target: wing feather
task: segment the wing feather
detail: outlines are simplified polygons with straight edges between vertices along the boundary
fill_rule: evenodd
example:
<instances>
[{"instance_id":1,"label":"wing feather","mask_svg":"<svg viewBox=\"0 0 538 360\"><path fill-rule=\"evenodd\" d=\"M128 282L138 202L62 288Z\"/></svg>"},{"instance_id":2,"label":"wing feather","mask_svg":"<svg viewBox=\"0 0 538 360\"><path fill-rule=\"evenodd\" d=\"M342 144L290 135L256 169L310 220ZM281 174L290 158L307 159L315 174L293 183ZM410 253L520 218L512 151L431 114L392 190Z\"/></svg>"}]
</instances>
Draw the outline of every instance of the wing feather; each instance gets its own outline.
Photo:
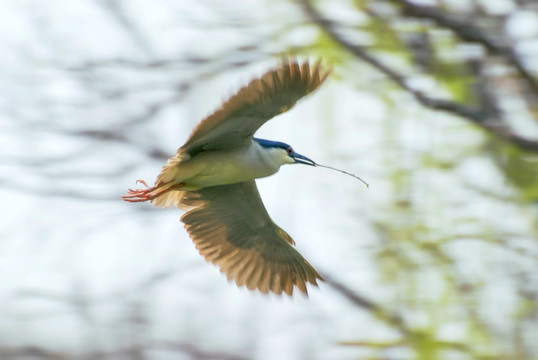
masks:
<instances>
[{"instance_id":1,"label":"wing feather","mask_svg":"<svg viewBox=\"0 0 538 360\"><path fill-rule=\"evenodd\" d=\"M182 199L182 204L192 209L180 218L200 253L206 260L215 264L226 274L229 280L234 280L238 286L245 286L250 289L257 289L264 293L271 291L278 294L285 293L291 296L295 287L307 295L307 282L317 286L317 280L322 278L316 271L293 246L293 239L270 219L257 190L255 181L211 187L192 192L186 192Z\"/></svg>"},{"instance_id":2,"label":"wing feather","mask_svg":"<svg viewBox=\"0 0 538 360\"><path fill-rule=\"evenodd\" d=\"M262 125L273 117L292 108L299 99L317 89L325 80L330 72L322 69L319 61L312 65L308 61L300 64L296 61L286 61L279 68L268 72L261 77L252 81L240 90L211 115L207 117L196 127L188 140L178 151L178 159L182 156L192 156L199 152L206 150L231 148L245 145Z\"/></svg>"},{"instance_id":3,"label":"wing feather","mask_svg":"<svg viewBox=\"0 0 538 360\"><path fill-rule=\"evenodd\" d=\"M178 171L178 165L204 150L227 149L248 145L257 129L273 117L292 108L299 99L316 90L326 79L331 72L322 69L320 60L313 64L306 62L300 64L295 60L284 61L277 69L268 72L261 77L252 81L246 86L241 89L212 114L201 121L195 129L185 144L168 161L157 178L156 186L165 184L176 178ZM172 191L153 200L154 204L159 207L169 207L175 204L184 210L188 210L187 206L180 206L184 191Z\"/></svg>"}]
</instances>

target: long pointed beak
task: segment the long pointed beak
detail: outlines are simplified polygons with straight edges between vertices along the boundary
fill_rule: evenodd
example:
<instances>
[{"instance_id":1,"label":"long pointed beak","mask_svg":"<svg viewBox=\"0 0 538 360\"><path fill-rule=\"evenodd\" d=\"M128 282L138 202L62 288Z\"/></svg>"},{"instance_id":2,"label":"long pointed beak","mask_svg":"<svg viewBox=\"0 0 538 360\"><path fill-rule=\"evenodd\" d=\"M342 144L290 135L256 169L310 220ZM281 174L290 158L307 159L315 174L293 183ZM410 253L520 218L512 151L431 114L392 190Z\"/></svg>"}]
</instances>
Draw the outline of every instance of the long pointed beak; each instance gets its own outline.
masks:
<instances>
[{"instance_id":1,"label":"long pointed beak","mask_svg":"<svg viewBox=\"0 0 538 360\"><path fill-rule=\"evenodd\" d=\"M312 166L316 166L316 163L312 160L307 157L302 155L295 152L292 152L288 155L291 157L295 160L296 163L308 165Z\"/></svg>"}]
</instances>

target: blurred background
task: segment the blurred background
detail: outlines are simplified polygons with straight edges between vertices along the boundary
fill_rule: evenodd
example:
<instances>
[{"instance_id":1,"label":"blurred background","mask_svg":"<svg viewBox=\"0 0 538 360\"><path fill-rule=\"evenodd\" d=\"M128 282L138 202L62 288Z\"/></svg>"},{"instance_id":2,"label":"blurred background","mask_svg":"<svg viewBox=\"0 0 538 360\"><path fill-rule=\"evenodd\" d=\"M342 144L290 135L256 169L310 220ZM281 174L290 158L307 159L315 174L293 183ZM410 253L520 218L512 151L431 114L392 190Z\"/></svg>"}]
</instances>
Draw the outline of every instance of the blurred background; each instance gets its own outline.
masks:
<instances>
[{"instance_id":1,"label":"blurred background","mask_svg":"<svg viewBox=\"0 0 538 360\"><path fill-rule=\"evenodd\" d=\"M0 359L534 359L538 353L538 5L535 0L295 0L225 1L147 0L0 0ZM277 175L257 181L261 195L274 221L294 237L299 251L327 278L318 288L310 288L310 298L266 296L238 288L200 257L179 220L182 211L122 202L121 197L140 178L152 183L164 163L188 137L194 126L248 81L277 65L284 56L323 61L334 73L327 83L288 112L267 123L257 136L286 142L315 161L354 172L370 183L370 190L353 178L321 168L286 166Z\"/></svg>"}]
</instances>

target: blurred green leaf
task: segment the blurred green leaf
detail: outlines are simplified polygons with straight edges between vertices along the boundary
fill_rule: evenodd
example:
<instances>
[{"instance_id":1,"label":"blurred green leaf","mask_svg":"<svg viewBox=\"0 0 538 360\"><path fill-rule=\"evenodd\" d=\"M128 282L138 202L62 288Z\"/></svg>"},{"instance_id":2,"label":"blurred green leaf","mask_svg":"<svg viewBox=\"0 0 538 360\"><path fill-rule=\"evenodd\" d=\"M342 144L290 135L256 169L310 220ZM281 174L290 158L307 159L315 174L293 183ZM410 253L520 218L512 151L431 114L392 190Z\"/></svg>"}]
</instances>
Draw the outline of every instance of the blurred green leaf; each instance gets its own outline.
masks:
<instances>
[{"instance_id":1,"label":"blurred green leaf","mask_svg":"<svg viewBox=\"0 0 538 360\"><path fill-rule=\"evenodd\" d=\"M518 189L524 201L534 201L538 200L538 155L526 152L513 145L495 141L498 154L496 156L499 167L503 170L508 181Z\"/></svg>"},{"instance_id":2,"label":"blurred green leaf","mask_svg":"<svg viewBox=\"0 0 538 360\"><path fill-rule=\"evenodd\" d=\"M373 44L369 46L370 49L387 52L402 57L408 62L411 58L410 53L405 43L401 39L400 35L388 24L381 19L371 17L366 25L361 26L361 30L365 30L372 36Z\"/></svg>"}]
</instances>

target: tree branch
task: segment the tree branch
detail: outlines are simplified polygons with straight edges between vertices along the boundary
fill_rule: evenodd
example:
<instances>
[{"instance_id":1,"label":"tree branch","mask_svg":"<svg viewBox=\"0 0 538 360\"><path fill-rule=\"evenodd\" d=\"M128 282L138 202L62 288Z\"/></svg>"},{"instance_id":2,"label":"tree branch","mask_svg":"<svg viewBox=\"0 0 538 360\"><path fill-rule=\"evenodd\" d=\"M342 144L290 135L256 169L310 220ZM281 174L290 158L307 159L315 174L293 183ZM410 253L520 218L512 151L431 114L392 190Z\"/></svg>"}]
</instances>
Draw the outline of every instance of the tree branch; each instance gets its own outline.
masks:
<instances>
[{"instance_id":1,"label":"tree branch","mask_svg":"<svg viewBox=\"0 0 538 360\"><path fill-rule=\"evenodd\" d=\"M366 310L383 319L388 323L398 329L403 335L408 335L412 332L407 327L403 319L398 314L390 313L388 311L372 301L358 294L343 284L323 273L324 282L331 287L355 305Z\"/></svg>"},{"instance_id":2,"label":"tree branch","mask_svg":"<svg viewBox=\"0 0 538 360\"><path fill-rule=\"evenodd\" d=\"M518 72L527 83L534 93L538 93L538 81L525 67L518 56L515 53L512 47L502 45L487 35L483 30L464 20L460 17L452 16L433 6L428 6L418 5L406 0L388 0L402 6L403 14L407 16L432 20L440 26L450 29L462 39L469 42L474 42L482 44L491 54L503 56Z\"/></svg>"},{"instance_id":3,"label":"tree branch","mask_svg":"<svg viewBox=\"0 0 538 360\"><path fill-rule=\"evenodd\" d=\"M337 24L330 20L324 17L314 8L309 0L298 0L299 5L301 6L304 12L312 21L318 25L331 37L344 48L354 55L372 66L384 74L391 80L414 97L419 103L428 108L435 110L444 111L464 118L506 141L514 144L525 150L538 152L538 140L533 140L522 137L509 129L500 121L486 121L491 118L485 109L473 107L450 100L432 97L425 94L418 90L412 88L406 81L404 75L391 68L369 53L364 47L353 44L340 35L337 30Z\"/></svg>"}]
</instances>

